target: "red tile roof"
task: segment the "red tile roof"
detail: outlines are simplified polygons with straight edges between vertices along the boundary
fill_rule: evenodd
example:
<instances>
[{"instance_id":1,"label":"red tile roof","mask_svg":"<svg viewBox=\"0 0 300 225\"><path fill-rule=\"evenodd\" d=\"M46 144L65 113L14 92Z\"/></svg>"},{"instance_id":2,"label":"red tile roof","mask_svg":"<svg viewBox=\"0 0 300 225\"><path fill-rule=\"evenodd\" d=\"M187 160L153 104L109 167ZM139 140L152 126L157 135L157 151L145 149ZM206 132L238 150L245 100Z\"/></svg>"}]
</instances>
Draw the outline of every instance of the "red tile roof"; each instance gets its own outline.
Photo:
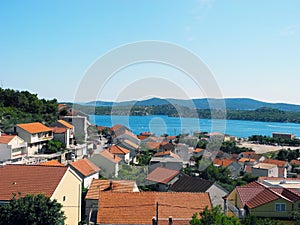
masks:
<instances>
[{"instance_id":1,"label":"red tile roof","mask_svg":"<svg viewBox=\"0 0 300 225\"><path fill-rule=\"evenodd\" d=\"M242 203L243 207L246 206L250 208L255 208L268 203L274 201L278 199L284 199L291 202L295 202L299 200L300 200L300 196L293 192L285 188L271 188L264 186L264 185L257 182L252 182L247 185L239 187L236 187L236 190L239 196Z\"/></svg>"},{"instance_id":2,"label":"red tile roof","mask_svg":"<svg viewBox=\"0 0 300 225\"><path fill-rule=\"evenodd\" d=\"M285 166L287 162L286 161L278 160L270 159L266 159L262 162L264 163L268 163L277 165L279 167L284 167Z\"/></svg>"},{"instance_id":3,"label":"red tile roof","mask_svg":"<svg viewBox=\"0 0 300 225\"><path fill-rule=\"evenodd\" d=\"M154 154L154 157L159 157L168 156L174 158L180 159L180 157L176 154L170 151L165 151L163 152L158 152Z\"/></svg>"},{"instance_id":4,"label":"red tile roof","mask_svg":"<svg viewBox=\"0 0 300 225\"><path fill-rule=\"evenodd\" d=\"M229 159L214 159L213 162L214 165L221 166L225 168L227 167L234 162L233 160Z\"/></svg>"},{"instance_id":5,"label":"red tile roof","mask_svg":"<svg viewBox=\"0 0 300 225\"><path fill-rule=\"evenodd\" d=\"M110 128L111 131L115 131L120 129L123 128L128 129L128 128L122 125L118 124L115 125Z\"/></svg>"},{"instance_id":6,"label":"red tile roof","mask_svg":"<svg viewBox=\"0 0 300 225\"><path fill-rule=\"evenodd\" d=\"M57 122L61 124L67 128L72 129L75 127L71 124L63 120L58 120Z\"/></svg>"},{"instance_id":7,"label":"red tile roof","mask_svg":"<svg viewBox=\"0 0 300 225\"><path fill-rule=\"evenodd\" d=\"M34 123L18 124L16 125L19 127L28 132L32 134L46 132L52 131L52 129L39 122L34 122Z\"/></svg>"},{"instance_id":8,"label":"red tile roof","mask_svg":"<svg viewBox=\"0 0 300 225\"><path fill-rule=\"evenodd\" d=\"M80 160L70 163L71 167L72 167L84 176L86 177L96 173L100 171L100 168L98 167L93 163L87 159L80 159Z\"/></svg>"},{"instance_id":9,"label":"red tile roof","mask_svg":"<svg viewBox=\"0 0 300 225\"><path fill-rule=\"evenodd\" d=\"M130 153L130 151L122 147L117 145L114 145L110 147L109 146L108 151L112 153L112 154L125 155L129 153Z\"/></svg>"},{"instance_id":10,"label":"red tile roof","mask_svg":"<svg viewBox=\"0 0 300 225\"><path fill-rule=\"evenodd\" d=\"M53 133L58 134L66 133L67 132L67 128L57 127L52 127L53 131Z\"/></svg>"},{"instance_id":11,"label":"red tile roof","mask_svg":"<svg viewBox=\"0 0 300 225\"><path fill-rule=\"evenodd\" d=\"M199 153L203 151L205 149L200 148L196 148L193 152L195 153Z\"/></svg>"},{"instance_id":12,"label":"red tile roof","mask_svg":"<svg viewBox=\"0 0 300 225\"><path fill-rule=\"evenodd\" d=\"M134 189L136 185L135 181L121 180L107 180L93 179L89 189L85 198L88 199L99 199L99 196L100 192L106 191L117 192L133 192Z\"/></svg>"},{"instance_id":13,"label":"red tile roof","mask_svg":"<svg viewBox=\"0 0 300 225\"><path fill-rule=\"evenodd\" d=\"M54 192L59 184L64 175L68 169L67 167L57 166L51 166L29 165L6 165L0 167L0 200L6 201L11 199L14 193L16 194L21 193L22 196L29 194L35 194L42 193L49 197L51 197Z\"/></svg>"},{"instance_id":14,"label":"red tile roof","mask_svg":"<svg viewBox=\"0 0 300 225\"><path fill-rule=\"evenodd\" d=\"M149 174L148 175L146 178L146 180L152 181L154 182L166 184L170 181L176 176L179 174L179 171L175 170L167 169L168 168L157 167L156 169Z\"/></svg>"},{"instance_id":15,"label":"red tile roof","mask_svg":"<svg viewBox=\"0 0 300 225\"><path fill-rule=\"evenodd\" d=\"M105 150L99 153L99 154L109 160L114 163L117 163L121 161L122 159L119 157L111 153L107 150Z\"/></svg>"},{"instance_id":16,"label":"red tile roof","mask_svg":"<svg viewBox=\"0 0 300 225\"><path fill-rule=\"evenodd\" d=\"M203 211L203 209L207 206L211 208L210 198L208 193L165 192L147 192L121 193L104 192L100 194L99 207L97 217L97 224L152 224L152 218L155 217L156 211L156 203L158 203L158 219L160 225L167 224L168 219L171 215L174 225L188 224L194 213Z\"/></svg>"},{"instance_id":17,"label":"red tile roof","mask_svg":"<svg viewBox=\"0 0 300 225\"><path fill-rule=\"evenodd\" d=\"M15 135L3 135L3 133L0 137L0 143L3 144L7 144L17 136Z\"/></svg>"},{"instance_id":18,"label":"red tile roof","mask_svg":"<svg viewBox=\"0 0 300 225\"><path fill-rule=\"evenodd\" d=\"M61 163L56 160L52 160L44 162L43 162L38 165L47 166L65 166L65 165Z\"/></svg>"}]
</instances>

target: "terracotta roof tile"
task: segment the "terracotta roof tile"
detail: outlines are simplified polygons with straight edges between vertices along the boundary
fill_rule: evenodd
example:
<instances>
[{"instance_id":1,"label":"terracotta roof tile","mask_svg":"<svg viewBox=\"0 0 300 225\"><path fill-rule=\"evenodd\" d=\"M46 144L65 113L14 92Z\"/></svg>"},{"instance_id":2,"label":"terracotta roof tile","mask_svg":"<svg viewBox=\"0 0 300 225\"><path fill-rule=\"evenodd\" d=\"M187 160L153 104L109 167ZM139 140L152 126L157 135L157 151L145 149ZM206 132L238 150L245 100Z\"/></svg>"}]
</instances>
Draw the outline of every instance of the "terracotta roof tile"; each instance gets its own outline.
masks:
<instances>
[{"instance_id":1,"label":"terracotta roof tile","mask_svg":"<svg viewBox=\"0 0 300 225\"><path fill-rule=\"evenodd\" d=\"M208 193L163 192L147 192L125 193L119 193L105 192L100 195L98 212L97 217L97 224L152 224L152 218L155 217L156 207L156 203L158 203L158 219L160 225L166 224L170 215L173 219L173 225L188 224L194 213L203 211L203 209L207 206L211 208L210 198Z\"/></svg>"},{"instance_id":2,"label":"terracotta roof tile","mask_svg":"<svg viewBox=\"0 0 300 225\"><path fill-rule=\"evenodd\" d=\"M274 164L278 166L279 167L284 167L285 166L287 162L286 161L278 160L270 159L266 159L262 162L267 163Z\"/></svg>"},{"instance_id":3,"label":"terracotta roof tile","mask_svg":"<svg viewBox=\"0 0 300 225\"><path fill-rule=\"evenodd\" d=\"M112 162L117 163L121 161L122 159L119 157L111 153L107 150L105 150L99 153L99 154Z\"/></svg>"},{"instance_id":4,"label":"terracotta roof tile","mask_svg":"<svg viewBox=\"0 0 300 225\"><path fill-rule=\"evenodd\" d=\"M58 122L67 128L72 129L74 128L74 126L67 122L63 120L59 120L56 122Z\"/></svg>"},{"instance_id":5,"label":"terracotta roof tile","mask_svg":"<svg viewBox=\"0 0 300 225\"><path fill-rule=\"evenodd\" d=\"M3 135L1 136L0 137L0 143L3 144L7 144L17 136L15 135Z\"/></svg>"},{"instance_id":6,"label":"terracotta roof tile","mask_svg":"<svg viewBox=\"0 0 300 225\"><path fill-rule=\"evenodd\" d=\"M221 166L225 168L232 164L234 161L230 159L219 159L215 158L213 161L213 164L219 166Z\"/></svg>"},{"instance_id":7,"label":"terracotta roof tile","mask_svg":"<svg viewBox=\"0 0 300 225\"><path fill-rule=\"evenodd\" d=\"M35 194L42 193L49 197L51 197L61 180L64 175L68 169L67 167L55 166L26 165L6 165L0 167L0 200L4 200L6 201L11 199L14 193L16 194L21 193L22 197L26 194Z\"/></svg>"},{"instance_id":8,"label":"terracotta roof tile","mask_svg":"<svg viewBox=\"0 0 300 225\"><path fill-rule=\"evenodd\" d=\"M241 163L250 162L255 162L256 160L249 158L241 158L237 161Z\"/></svg>"},{"instance_id":9,"label":"terracotta roof tile","mask_svg":"<svg viewBox=\"0 0 300 225\"><path fill-rule=\"evenodd\" d=\"M32 134L44 132L48 132L53 130L52 129L39 122L34 122L34 123L18 124L16 125L19 127L28 132Z\"/></svg>"},{"instance_id":10,"label":"terracotta roof tile","mask_svg":"<svg viewBox=\"0 0 300 225\"><path fill-rule=\"evenodd\" d=\"M53 133L58 134L66 133L67 132L67 128L57 127L52 127L53 131Z\"/></svg>"},{"instance_id":11,"label":"terracotta roof tile","mask_svg":"<svg viewBox=\"0 0 300 225\"><path fill-rule=\"evenodd\" d=\"M89 189L85 198L88 199L99 199L99 196L100 192L106 191L117 192L133 192L135 187L136 186L135 181L121 180L105 180L93 179ZM112 188L111 186L112 184Z\"/></svg>"},{"instance_id":12,"label":"terracotta roof tile","mask_svg":"<svg viewBox=\"0 0 300 225\"><path fill-rule=\"evenodd\" d=\"M56 160L52 160L44 162L43 162L38 165L47 166L65 166L65 165L61 163Z\"/></svg>"},{"instance_id":13,"label":"terracotta roof tile","mask_svg":"<svg viewBox=\"0 0 300 225\"><path fill-rule=\"evenodd\" d=\"M80 160L70 163L71 167L72 167L84 176L88 176L96 173L100 171L100 168L98 167L93 163L87 159L80 159Z\"/></svg>"},{"instance_id":14,"label":"terracotta roof tile","mask_svg":"<svg viewBox=\"0 0 300 225\"><path fill-rule=\"evenodd\" d=\"M130 151L122 147L117 145L114 145L110 147L109 146L108 151L112 153L112 154L125 155L129 153L130 153Z\"/></svg>"},{"instance_id":15,"label":"terracotta roof tile","mask_svg":"<svg viewBox=\"0 0 300 225\"><path fill-rule=\"evenodd\" d=\"M180 157L176 154L170 151L165 151L163 152L158 152L154 154L154 157L159 157L168 156L174 158L180 159Z\"/></svg>"},{"instance_id":16,"label":"terracotta roof tile","mask_svg":"<svg viewBox=\"0 0 300 225\"><path fill-rule=\"evenodd\" d=\"M264 186L264 185L257 182L252 182L247 185L239 187L236 187L236 190L239 196L243 206L244 207L245 205L250 208L255 208L273 201L279 199L284 199L291 202L295 202L299 200L300 196L296 193L292 191L285 188L271 188Z\"/></svg>"},{"instance_id":17,"label":"terracotta roof tile","mask_svg":"<svg viewBox=\"0 0 300 225\"><path fill-rule=\"evenodd\" d=\"M146 180L152 181L154 182L166 184L170 181L176 176L179 174L179 171L175 170L171 170L166 168L158 167L156 169L149 174L148 175L146 178Z\"/></svg>"}]
</instances>

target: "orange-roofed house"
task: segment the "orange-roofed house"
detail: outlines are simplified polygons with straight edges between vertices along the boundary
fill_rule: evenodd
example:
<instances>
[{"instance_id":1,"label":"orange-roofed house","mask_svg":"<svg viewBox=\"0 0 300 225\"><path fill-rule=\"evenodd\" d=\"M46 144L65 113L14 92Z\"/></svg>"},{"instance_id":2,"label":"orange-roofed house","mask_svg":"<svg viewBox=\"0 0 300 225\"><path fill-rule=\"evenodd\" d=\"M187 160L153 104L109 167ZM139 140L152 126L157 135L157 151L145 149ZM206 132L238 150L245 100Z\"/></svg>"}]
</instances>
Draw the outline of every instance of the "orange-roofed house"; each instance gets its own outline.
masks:
<instances>
[{"instance_id":1,"label":"orange-roofed house","mask_svg":"<svg viewBox=\"0 0 300 225\"><path fill-rule=\"evenodd\" d=\"M139 192L139 190L135 181L121 180L102 180L94 179L92 182L88 191L85 198L86 206L85 213L85 217L87 221L96 223L97 214L98 210L98 205L99 197L102 193L107 191L110 192Z\"/></svg>"},{"instance_id":2,"label":"orange-roofed house","mask_svg":"<svg viewBox=\"0 0 300 225\"><path fill-rule=\"evenodd\" d=\"M108 151L117 156L121 158L124 162L129 163L131 159L130 156L130 152L129 150L118 145L113 145L108 148Z\"/></svg>"},{"instance_id":3,"label":"orange-roofed house","mask_svg":"<svg viewBox=\"0 0 300 225\"><path fill-rule=\"evenodd\" d=\"M50 126L53 128L54 138L54 139L66 144L66 147L69 148L70 144L73 144L74 140L74 126L71 124L63 120L59 120Z\"/></svg>"},{"instance_id":4,"label":"orange-roofed house","mask_svg":"<svg viewBox=\"0 0 300 225\"><path fill-rule=\"evenodd\" d=\"M93 155L89 160L94 163L94 164L100 168L101 168L100 175L106 178L113 178L118 176L119 167L119 163L123 160L121 158L113 154L106 149L98 154L93 154Z\"/></svg>"},{"instance_id":5,"label":"orange-roofed house","mask_svg":"<svg viewBox=\"0 0 300 225\"><path fill-rule=\"evenodd\" d=\"M214 166L219 167L221 166L222 167L226 168L230 171L232 179L233 178L238 178L236 177L240 176L240 172L243 170L243 166L241 165L237 162L231 159L226 158L222 159L217 159L216 157L213 161Z\"/></svg>"},{"instance_id":6,"label":"orange-roofed house","mask_svg":"<svg viewBox=\"0 0 300 225\"><path fill-rule=\"evenodd\" d=\"M27 143L21 138L15 135L10 135L0 134L0 161L7 161L13 163L22 162L22 158L27 155Z\"/></svg>"},{"instance_id":7,"label":"orange-roofed house","mask_svg":"<svg viewBox=\"0 0 300 225\"><path fill-rule=\"evenodd\" d=\"M181 175L179 171L175 170L173 170L161 167L159 167L155 169L155 170L148 174L148 175L146 178L146 184L149 185L154 185L156 190L161 191L168 191L169 187L173 184L178 180L180 175Z\"/></svg>"},{"instance_id":8,"label":"orange-roofed house","mask_svg":"<svg viewBox=\"0 0 300 225\"><path fill-rule=\"evenodd\" d=\"M281 160L270 159L266 159L262 162L265 163L273 164L277 165L278 169L278 176L281 177L285 177L286 179L287 175L287 174L290 170L291 172L292 167L289 163L289 162Z\"/></svg>"},{"instance_id":9,"label":"orange-roofed house","mask_svg":"<svg viewBox=\"0 0 300 225\"><path fill-rule=\"evenodd\" d=\"M81 195L82 189L81 180L74 171L67 167L57 166L26 165L6 165L0 167L0 202L5 204L11 200L14 194L24 196L27 194L37 194L41 193L49 197L53 200L56 199L58 203L62 204L62 210L64 211L67 218L64 224L77 224L81 219Z\"/></svg>"},{"instance_id":10,"label":"orange-roofed house","mask_svg":"<svg viewBox=\"0 0 300 225\"><path fill-rule=\"evenodd\" d=\"M228 204L227 205L228 210L235 214L237 217L242 218L248 214L256 216L262 218L270 218L287 219L291 220L293 213L299 210L300 196L298 190L279 187L268 187L264 185L257 182L253 182L243 186L239 186L234 189L227 197Z\"/></svg>"},{"instance_id":11,"label":"orange-roofed house","mask_svg":"<svg viewBox=\"0 0 300 225\"><path fill-rule=\"evenodd\" d=\"M173 158L180 159L180 156L174 153L169 150L168 151L164 151L155 153L154 156L155 157L168 157Z\"/></svg>"},{"instance_id":12,"label":"orange-roofed house","mask_svg":"<svg viewBox=\"0 0 300 225\"><path fill-rule=\"evenodd\" d=\"M53 132L52 128L48 127L43 124L39 122L33 122L35 123L17 124L16 129L17 132L19 137L21 137L24 141L28 143L27 152L28 156L34 155L36 153L41 153L42 149L46 142L53 139Z\"/></svg>"},{"instance_id":13,"label":"orange-roofed house","mask_svg":"<svg viewBox=\"0 0 300 225\"><path fill-rule=\"evenodd\" d=\"M89 188L91 183L93 179L99 179L99 174L100 168L93 163L89 160L85 158L84 158L71 163L70 162L70 167L75 171L82 180L84 189L85 188Z\"/></svg>"},{"instance_id":14,"label":"orange-roofed house","mask_svg":"<svg viewBox=\"0 0 300 225\"><path fill-rule=\"evenodd\" d=\"M141 224L145 225L150 224L148 225L154 224L152 220L156 215L156 210L158 213L158 220L156 224L163 225L173 224L174 225L183 225L188 224L192 217L197 212L202 212L206 206L211 209L211 202L208 193L198 193L176 192L133 192L129 193L117 192L104 192L100 194L99 203L99 207L97 217L97 224L102 225L114 224L133 225Z\"/></svg>"}]
</instances>

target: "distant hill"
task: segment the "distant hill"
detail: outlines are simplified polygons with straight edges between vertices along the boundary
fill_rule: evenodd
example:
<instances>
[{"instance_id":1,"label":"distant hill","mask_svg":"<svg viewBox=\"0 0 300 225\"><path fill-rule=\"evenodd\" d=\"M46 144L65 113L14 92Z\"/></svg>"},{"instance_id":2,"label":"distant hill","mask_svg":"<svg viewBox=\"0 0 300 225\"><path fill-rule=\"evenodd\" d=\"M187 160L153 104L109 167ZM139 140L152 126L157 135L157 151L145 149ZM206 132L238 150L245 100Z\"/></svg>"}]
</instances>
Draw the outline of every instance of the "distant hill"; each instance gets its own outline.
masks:
<instances>
[{"instance_id":1,"label":"distant hill","mask_svg":"<svg viewBox=\"0 0 300 225\"><path fill-rule=\"evenodd\" d=\"M115 102L117 103L111 102L99 101L86 103L83 105L107 106L129 106L133 105L138 106L156 106L170 104L199 109L210 109L208 101L212 104L217 105L223 100L217 99L209 99L205 98L201 99L183 100L179 99L168 99L152 98L147 100L137 101L133 101ZM293 111L300 112L300 105L291 104L283 103L272 103L264 102L248 98L224 98L227 110L255 110L263 107L272 108L284 111Z\"/></svg>"}]
</instances>

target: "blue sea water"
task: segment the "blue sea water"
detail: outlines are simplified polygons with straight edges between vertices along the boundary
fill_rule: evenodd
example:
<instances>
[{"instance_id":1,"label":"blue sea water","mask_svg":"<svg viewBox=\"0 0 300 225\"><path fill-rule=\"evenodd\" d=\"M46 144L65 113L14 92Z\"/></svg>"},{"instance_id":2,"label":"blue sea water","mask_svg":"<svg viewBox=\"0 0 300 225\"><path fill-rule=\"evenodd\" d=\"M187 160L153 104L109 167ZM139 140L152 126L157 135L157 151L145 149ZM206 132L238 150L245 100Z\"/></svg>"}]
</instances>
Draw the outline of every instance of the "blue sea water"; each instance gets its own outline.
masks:
<instances>
[{"instance_id":1,"label":"blue sea water","mask_svg":"<svg viewBox=\"0 0 300 225\"><path fill-rule=\"evenodd\" d=\"M271 136L273 132L284 133L293 133L295 136L300 137L300 124L290 123L268 122L263 122L239 120L216 120L206 119L188 118L170 117L161 115L139 116L95 115L90 115L90 122L99 126L105 126L110 127L116 124L121 124L126 126L131 129L133 133L138 134L145 131L149 131L159 135L166 133L170 135L177 135L181 133L187 133L191 134L195 131L210 132L220 132L239 137L248 137L257 134Z\"/></svg>"}]
</instances>

